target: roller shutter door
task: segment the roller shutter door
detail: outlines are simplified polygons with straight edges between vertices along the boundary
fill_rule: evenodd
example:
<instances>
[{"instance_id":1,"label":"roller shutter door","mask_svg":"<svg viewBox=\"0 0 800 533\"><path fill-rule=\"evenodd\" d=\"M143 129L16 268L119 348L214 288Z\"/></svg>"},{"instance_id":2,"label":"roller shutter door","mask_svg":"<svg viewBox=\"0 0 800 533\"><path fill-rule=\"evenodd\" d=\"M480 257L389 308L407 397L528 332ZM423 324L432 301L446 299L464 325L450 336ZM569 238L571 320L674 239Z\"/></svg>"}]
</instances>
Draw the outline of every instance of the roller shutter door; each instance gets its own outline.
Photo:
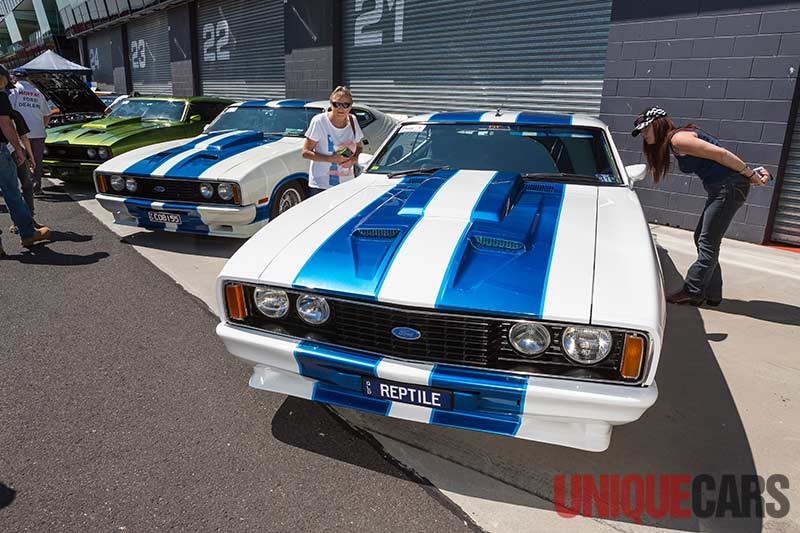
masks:
<instances>
[{"instance_id":1,"label":"roller shutter door","mask_svg":"<svg viewBox=\"0 0 800 533\"><path fill-rule=\"evenodd\" d=\"M144 95L172 95L172 78L169 39L169 25L166 11L160 11L128 23L129 58L131 65L131 77L134 89Z\"/></svg>"},{"instance_id":2,"label":"roller shutter door","mask_svg":"<svg viewBox=\"0 0 800 533\"><path fill-rule=\"evenodd\" d=\"M800 110L796 117L787 161L782 182L777 209L775 215L772 234L772 240L780 242L800 245Z\"/></svg>"},{"instance_id":3,"label":"roller shutter door","mask_svg":"<svg viewBox=\"0 0 800 533\"><path fill-rule=\"evenodd\" d=\"M86 39L89 65L92 69L92 77L93 81L97 82L98 89L104 91L114 91L114 80L112 60L112 52L114 45L111 32L104 31L98 33L89 35Z\"/></svg>"},{"instance_id":4,"label":"roller shutter door","mask_svg":"<svg viewBox=\"0 0 800 533\"><path fill-rule=\"evenodd\" d=\"M611 12L611 0L497 0L490 2L451 0L344 0L344 76L358 101L373 104L381 110L412 113L470 108L503 108L599 115Z\"/></svg>"},{"instance_id":5,"label":"roller shutter door","mask_svg":"<svg viewBox=\"0 0 800 533\"><path fill-rule=\"evenodd\" d=\"M284 9L282 0L261 0L257 2L246 0L208 0L198 2L198 60L202 94L210 96L221 96L245 99L264 99L283 98L285 94L284 25Z\"/></svg>"}]
</instances>

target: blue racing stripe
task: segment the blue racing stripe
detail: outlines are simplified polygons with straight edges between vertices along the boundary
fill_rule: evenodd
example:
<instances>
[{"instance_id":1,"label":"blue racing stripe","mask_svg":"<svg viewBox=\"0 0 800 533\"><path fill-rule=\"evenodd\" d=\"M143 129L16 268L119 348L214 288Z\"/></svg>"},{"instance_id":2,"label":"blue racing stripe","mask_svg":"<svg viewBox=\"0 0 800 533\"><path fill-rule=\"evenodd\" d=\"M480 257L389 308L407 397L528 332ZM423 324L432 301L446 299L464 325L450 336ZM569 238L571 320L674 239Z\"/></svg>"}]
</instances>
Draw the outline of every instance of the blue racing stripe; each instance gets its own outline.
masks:
<instances>
[{"instance_id":1,"label":"blue racing stripe","mask_svg":"<svg viewBox=\"0 0 800 533\"><path fill-rule=\"evenodd\" d=\"M438 171L430 177L407 178L371 203L333 233L314 253L306 262L293 282L293 286L323 289L327 292L361 296L370 299L376 299L382 282L391 265L393 259L406 237L423 215L425 207L442 185L455 174L456 170Z\"/></svg>"},{"instance_id":2,"label":"blue racing stripe","mask_svg":"<svg viewBox=\"0 0 800 533\"><path fill-rule=\"evenodd\" d=\"M566 186L558 183L524 183L518 178L514 186L509 187L508 176L498 175L489 187L473 213L472 224L462 237L451 259L451 264L441 286L436 304L437 308L454 310L496 313L537 318L542 316L549 271ZM511 206L508 212L497 208L497 203ZM502 194L507 195L508 205L503 198Z\"/></svg>"},{"instance_id":3,"label":"blue racing stripe","mask_svg":"<svg viewBox=\"0 0 800 533\"><path fill-rule=\"evenodd\" d=\"M239 104L239 107L264 107L268 105L270 101L266 100L258 100L254 101L249 101Z\"/></svg>"},{"instance_id":4,"label":"blue racing stripe","mask_svg":"<svg viewBox=\"0 0 800 533\"><path fill-rule=\"evenodd\" d=\"M197 144L228 132L216 132L205 134L198 136L182 145L148 156L125 169L124 174L142 175L145 176L152 174L153 171L170 158L189 151L195 148Z\"/></svg>"},{"instance_id":5,"label":"blue racing stripe","mask_svg":"<svg viewBox=\"0 0 800 533\"><path fill-rule=\"evenodd\" d=\"M546 114L540 114L527 112L523 112L518 115L515 123L522 124L531 124L554 125L570 125L572 122L572 116L568 115Z\"/></svg>"},{"instance_id":6,"label":"blue racing stripe","mask_svg":"<svg viewBox=\"0 0 800 533\"><path fill-rule=\"evenodd\" d=\"M429 381L430 386L460 392L455 395L455 407L453 411L433 409L431 414L430 423L507 435L515 435L520 425L528 378L521 376L497 371L437 364L432 371ZM464 393L477 398L477 404L473 401L462 409L459 400Z\"/></svg>"},{"instance_id":7,"label":"blue racing stripe","mask_svg":"<svg viewBox=\"0 0 800 533\"><path fill-rule=\"evenodd\" d=\"M480 118L485 113L481 111L474 111L470 112L450 112L433 114L430 118L427 119L428 122L480 122Z\"/></svg>"},{"instance_id":8,"label":"blue racing stripe","mask_svg":"<svg viewBox=\"0 0 800 533\"><path fill-rule=\"evenodd\" d=\"M173 165L164 175L166 177L197 178L215 165L229 158L258 147L276 142L284 137L278 136L264 137L261 132L243 131L236 135L219 140L219 145L213 144L207 149L202 152L193 154Z\"/></svg>"},{"instance_id":9,"label":"blue racing stripe","mask_svg":"<svg viewBox=\"0 0 800 533\"><path fill-rule=\"evenodd\" d=\"M271 105L277 105L278 107L293 108L301 108L303 107L311 101L301 100L281 100L277 102L272 102Z\"/></svg>"},{"instance_id":10,"label":"blue racing stripe","mask_svg":"<svg viewBox=\"0 0 800 533\"><path fill-rule=\"evenodd\" d=\"M364 410L387 416L392 401L366 397L361 393L361 376L377 377L377 367L381 360L379 356L371 356L352 353L346 350L305 341L301 341L295 349L294 353L301 375L318 381L314 388L312 399L316 401Z\"/></svg>"}]
</instances>

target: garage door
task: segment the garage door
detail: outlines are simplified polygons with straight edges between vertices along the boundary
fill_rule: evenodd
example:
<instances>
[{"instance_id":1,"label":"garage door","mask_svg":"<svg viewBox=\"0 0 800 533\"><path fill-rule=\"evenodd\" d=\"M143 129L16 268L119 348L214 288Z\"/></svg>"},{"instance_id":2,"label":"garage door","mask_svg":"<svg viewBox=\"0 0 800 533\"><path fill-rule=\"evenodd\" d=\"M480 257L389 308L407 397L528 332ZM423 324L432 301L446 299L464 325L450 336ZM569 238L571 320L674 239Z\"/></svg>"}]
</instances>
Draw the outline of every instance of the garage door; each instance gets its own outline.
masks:
<instances>
[{"instance_id":1,"label":"garage door","mask_svg":"<svg viewBox=\"0 0 800 533\"><path fill-rule=\"evenodd\" d=\"M92 70L92 78L97 84L100 91L114 91L114 81L112 59L112 51L114 44L112 38L112 33L108 31L104 31L98 33L89 35L86 40L88 56L89 66Z\"/></svg>"},{"instance_id":2,"label":"garage door","mask_svg":"<svg viewBox=\"0 0 800 533\"><path fill-rule=\"evenodd\" d=\"M503 108L599 115L611 10L611 0L497 0L490 2L454 0L344 0L344 76L359 101L372 104L383 110L410 112L472 108Z\"/></svg>"},{"instance_id":3,"label":"garage door","mask_svg":"<svg viewBox=\"0 0 800 533\"><path fill-rule=\"evenodd\" d=\"M285 94L284 71L284 21L282 0L263 0L256 2L245 0L208 0L198 2L198 60L202 93L211 96L221 96L248 99L264 99L283 98Z\"/></svg>"},{"instance_id":4,"label":"garage door","mask_svg":"<svg viewBox=\"0 0 800 533\"><path fill-rule=\"evenodd\" d=\"M800 112L798 112L795 120L788 158L786 164L773 226L772 240L780 242L800 245Z\"/></svg>"},{"instance_id":5,"label":"garage door","mask_svg":"<svg viewBox=\"0 0 800 533\"><path fill-rule=\"evenodd\" d=\"M169 40L169 25L166 11L160 11L130 22L128 26L129 55L131 70L131 76L134 90L144 94L172 95L172 79Z\"/></svg>"}]
</instances>

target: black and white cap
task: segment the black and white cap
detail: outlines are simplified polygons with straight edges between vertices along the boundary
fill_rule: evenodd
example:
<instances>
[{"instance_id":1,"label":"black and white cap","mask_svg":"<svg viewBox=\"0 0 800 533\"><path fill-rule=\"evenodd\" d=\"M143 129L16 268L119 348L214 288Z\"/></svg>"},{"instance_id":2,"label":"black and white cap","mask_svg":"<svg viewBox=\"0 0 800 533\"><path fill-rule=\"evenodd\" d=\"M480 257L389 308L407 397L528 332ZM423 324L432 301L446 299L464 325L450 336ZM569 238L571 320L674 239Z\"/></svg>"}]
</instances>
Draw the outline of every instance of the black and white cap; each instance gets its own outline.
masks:
<instances>
[{"instance_id":1,"label":"black and white cap","mask_svg":"<svg viewBox=\"0 0 800 533\"><path fill-rule=\"evenodd\" d=\"M668 116L664 109L657 107L652 107L638 115L634 122L635 127L631 133L632 136L638 136L642 130L651 124L655 119Z\"/></svg>"}]
</instances>

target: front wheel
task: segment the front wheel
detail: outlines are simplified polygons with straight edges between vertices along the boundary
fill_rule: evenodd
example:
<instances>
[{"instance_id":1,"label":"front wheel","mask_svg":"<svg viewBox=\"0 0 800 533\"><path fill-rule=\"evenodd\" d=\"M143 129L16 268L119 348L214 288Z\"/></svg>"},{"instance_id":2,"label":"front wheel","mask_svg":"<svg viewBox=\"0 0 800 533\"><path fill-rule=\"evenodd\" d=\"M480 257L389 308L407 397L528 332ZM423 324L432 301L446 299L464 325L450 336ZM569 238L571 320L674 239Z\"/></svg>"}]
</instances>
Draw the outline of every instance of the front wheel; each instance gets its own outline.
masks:
<instances>
[{"instance_id":1,"label":"front wheel","mask_svg":"<svg viewBox=\"0 0 800 533\"><path fill-rule=\"evenodd\" d=\"M308 194L306 185L299 181L292 181L279 187L274 196L270 211L270 220L275 218L289 209L295 206L307 198Z\"/></svg>"}]
</instances>

